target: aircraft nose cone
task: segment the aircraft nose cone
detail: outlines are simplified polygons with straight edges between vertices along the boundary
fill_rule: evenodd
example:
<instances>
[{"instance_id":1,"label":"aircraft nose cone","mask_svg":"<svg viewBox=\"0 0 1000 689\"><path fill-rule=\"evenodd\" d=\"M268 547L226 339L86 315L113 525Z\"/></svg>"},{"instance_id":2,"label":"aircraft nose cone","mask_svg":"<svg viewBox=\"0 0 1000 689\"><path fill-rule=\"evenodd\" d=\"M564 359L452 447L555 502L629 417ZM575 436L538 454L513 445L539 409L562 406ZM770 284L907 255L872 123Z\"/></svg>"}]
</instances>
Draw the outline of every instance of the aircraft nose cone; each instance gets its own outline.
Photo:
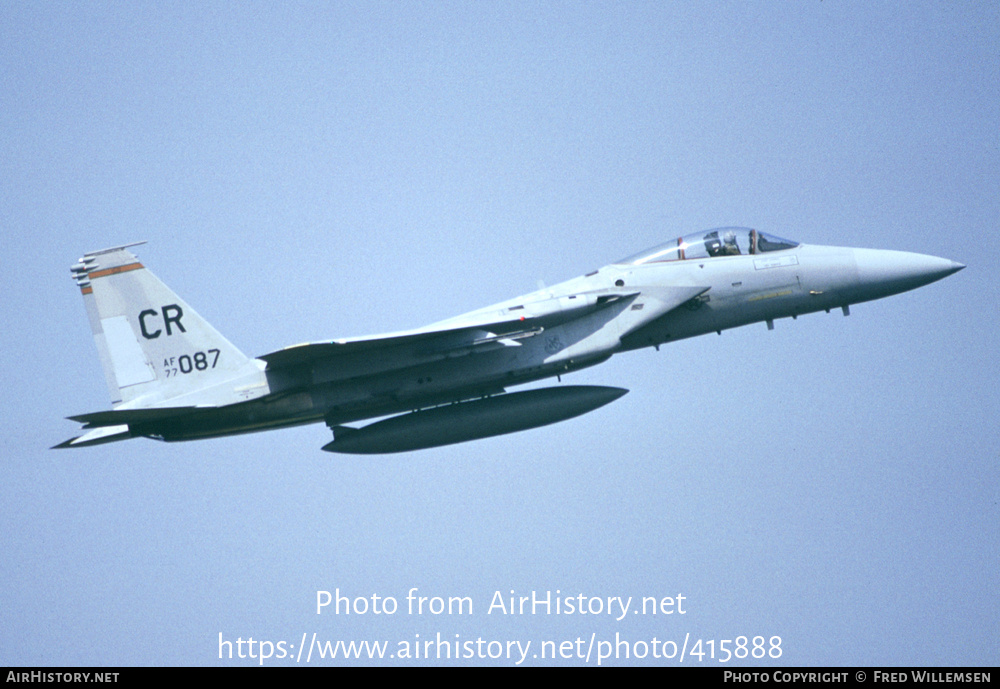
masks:
<instances>
[{"instance_id":1,"label":"aircraft nose cone","mask_svg":"<svg viewBox=\"0 0 1000 689\"><path fill-rule=\"evenodd\" d=\"M951 260L928 255L897 251L865 249L855 249L855 255L859 281L862 287L880 295L893 294L913 289L941 279L961 270L965 265Z\"/></svg>"}]
</instances>

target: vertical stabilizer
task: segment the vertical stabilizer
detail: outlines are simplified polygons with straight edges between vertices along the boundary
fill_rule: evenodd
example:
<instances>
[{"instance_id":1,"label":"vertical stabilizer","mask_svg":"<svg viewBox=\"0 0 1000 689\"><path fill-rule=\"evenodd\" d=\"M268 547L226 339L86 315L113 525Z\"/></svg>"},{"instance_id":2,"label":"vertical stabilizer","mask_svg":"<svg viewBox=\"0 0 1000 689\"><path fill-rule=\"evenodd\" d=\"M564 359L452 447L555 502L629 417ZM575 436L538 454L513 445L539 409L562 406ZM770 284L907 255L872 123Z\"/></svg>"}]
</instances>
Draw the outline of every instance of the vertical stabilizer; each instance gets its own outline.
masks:
<instances>
[{"instance_id":1,"label":"vertical stabilizer","mask_svg":"<svg viewBox=\"0 0 1000 689\"><path fill-rule=\"evenodd\" d=\"M71 271L81 291L113 404L134 402L134 406L158 406L169 400L217 386L236 377L252 362L139 262L129 249L137 243L85 254Z\"/></svg>"}]
</instances>

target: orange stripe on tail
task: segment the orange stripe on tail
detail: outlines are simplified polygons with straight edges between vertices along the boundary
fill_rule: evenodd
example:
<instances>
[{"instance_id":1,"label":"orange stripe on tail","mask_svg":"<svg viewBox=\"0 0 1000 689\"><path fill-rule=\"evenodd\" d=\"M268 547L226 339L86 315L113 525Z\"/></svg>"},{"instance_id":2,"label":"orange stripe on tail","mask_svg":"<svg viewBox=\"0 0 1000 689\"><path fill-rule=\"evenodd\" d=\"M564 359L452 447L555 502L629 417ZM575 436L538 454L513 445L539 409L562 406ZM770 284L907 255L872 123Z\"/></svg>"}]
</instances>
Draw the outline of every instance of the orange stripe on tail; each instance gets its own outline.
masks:
<instances>
[{"instance_id":1,"label":"orange stripe on tail","mask_svg":"<svg viewBox=\"0 0 1000 689\"><path fill-rule=\"evenodd\" d=\"M141 263L136 262L136 263L100 270L88 273L88 278L93 279L139 269L144 267Z\"/></svg>"}]
</instances>

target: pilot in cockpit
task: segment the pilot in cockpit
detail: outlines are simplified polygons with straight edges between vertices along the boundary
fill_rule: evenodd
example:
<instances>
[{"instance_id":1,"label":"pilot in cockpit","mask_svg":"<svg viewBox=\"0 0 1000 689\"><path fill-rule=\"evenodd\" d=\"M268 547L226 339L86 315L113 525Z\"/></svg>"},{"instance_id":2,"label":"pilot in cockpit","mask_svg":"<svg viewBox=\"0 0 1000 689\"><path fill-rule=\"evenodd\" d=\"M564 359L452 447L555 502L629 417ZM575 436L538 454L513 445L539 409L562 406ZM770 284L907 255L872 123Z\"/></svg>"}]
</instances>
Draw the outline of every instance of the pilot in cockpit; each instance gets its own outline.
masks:
<instances>
[{"instance_id":1,"label":"pilot in cockpit","mask_svg":"<svg viewBox=\"0 0 1000 689\"><path fill-rule=\"evenodd\" d=\"M737 244L736 235L735 231L728 231L723 238L723 245L718 255L739 255L741 253Z\"/></svg>"}]
</instances>

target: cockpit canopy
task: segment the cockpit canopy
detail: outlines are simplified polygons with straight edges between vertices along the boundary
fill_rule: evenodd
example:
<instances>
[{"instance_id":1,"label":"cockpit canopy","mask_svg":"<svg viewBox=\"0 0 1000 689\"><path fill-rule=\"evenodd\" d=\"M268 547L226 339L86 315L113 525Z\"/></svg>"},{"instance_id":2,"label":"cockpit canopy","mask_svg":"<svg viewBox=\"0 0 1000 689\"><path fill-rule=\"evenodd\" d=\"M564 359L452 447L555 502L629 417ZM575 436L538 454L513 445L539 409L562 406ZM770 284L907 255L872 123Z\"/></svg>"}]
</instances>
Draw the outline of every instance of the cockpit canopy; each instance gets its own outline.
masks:
<instances>
[{"instance_id":1,"label":"cockpit canopy","mask_svg":"<svg viewBox=\"0 0 1000 689\"><path fill-rule=\"evenodd\" d=\"M691 259L699 259L726 256L757 254L795 248L798 243L748 228L734 227L726 227L703 232L693 233L615 262L616 264L641 265L650 263Z\"/></svg>"}]
</instances>

